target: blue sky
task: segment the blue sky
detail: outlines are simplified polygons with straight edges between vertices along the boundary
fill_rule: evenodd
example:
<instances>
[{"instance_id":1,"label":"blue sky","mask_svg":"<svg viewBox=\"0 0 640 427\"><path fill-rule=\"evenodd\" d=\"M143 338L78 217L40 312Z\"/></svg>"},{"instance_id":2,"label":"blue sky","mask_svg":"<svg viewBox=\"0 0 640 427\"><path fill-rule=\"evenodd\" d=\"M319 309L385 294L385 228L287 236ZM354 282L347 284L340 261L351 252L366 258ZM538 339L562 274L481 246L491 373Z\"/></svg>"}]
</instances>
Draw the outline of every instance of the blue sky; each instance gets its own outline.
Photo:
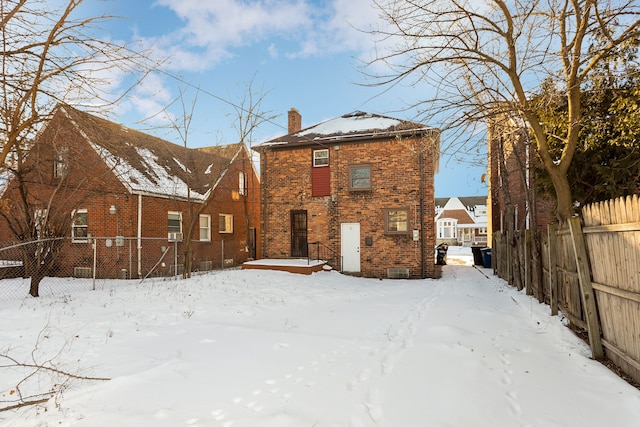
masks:
<instances>
[{"instance_id":1,"label":"blue sky","mask_svg":"<svg viewBox=\"0 0 640 427\"><path fill-rule=\"evenodd\" d=\"M182 109L174 102L182 90L185 103L189 106L196 102L188 143L190 147L234 143L239 139L232 125L236 115L231 103L239 103L245 94L247 85L253 80L253 91L265 93L262 109L277 118L261 127L254 137L254 145L286 133L287 111L294 107L302 114L303 128L356 110L386 115L439 127L438 118L419 114L407 106L428 97L429 88L425 86L372 87L363 71L378 72L382 69L361 67L372 55L377 42L367 30L383 24L370 0L119 0L106 1L88 0L83 6L83 13L116 15L121 18L102 24L112 39L135 43L147 49L150 56L160 63L162 72L153 72L124 99L120 101L110 116L112 120L180 144L180 138L168 129L164 109L171 104L167 113L179 118ZM454 159L446 149L441 154L440 173L436 175L436 197L484 195L488 189L481 179L487 158L482 154L456 154ZM133 80L130 76L113 75L120 90ZM443 136L443 148L450 145L446 132Z\"/></svg>"}]
</instances>

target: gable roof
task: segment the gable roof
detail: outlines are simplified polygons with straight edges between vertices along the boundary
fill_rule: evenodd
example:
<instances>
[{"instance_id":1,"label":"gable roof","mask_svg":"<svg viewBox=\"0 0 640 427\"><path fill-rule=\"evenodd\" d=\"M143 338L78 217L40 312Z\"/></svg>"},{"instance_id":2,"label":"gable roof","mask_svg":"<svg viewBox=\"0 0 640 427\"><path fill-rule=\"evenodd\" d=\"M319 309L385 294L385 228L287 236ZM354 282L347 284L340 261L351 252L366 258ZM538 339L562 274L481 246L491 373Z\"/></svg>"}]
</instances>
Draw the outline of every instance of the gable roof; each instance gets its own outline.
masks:
<instances>
[{"instance_id":1,"label":"gable roof","mask_svg":"<svg viewBox=\"0 0 640 427\"><path fill-rule=\"evenodd\" d=\"M435 202L436 206L445 207L450 200L455 198L459 200L463 204L465 208L472 208L475 206L487 206L487 196L461 196L459 197L436 197Z\"/></svg>"},{"instance_id":2,"label":"gable roof","mask_svg":"<svg viewBox=\"0 0 640 427\"><path fill-rule=\"evenodd\" d=\"M66 105L60 105L59 112L69 119L77 130L89 143L121 182L131 193L167 197L186 198L190 189L190 197L195 200L205 200L209 191L215 188L231 163L245 147L242 143L198 149L186 148L73 108Z\"/></svg>"},{"instance_id":3,"label":"gable roof","mask_svg":"<svg viewBox=\"0 0 640 427\"><path fill-rule=\"evenodd\" d=\"M325 143L345 142L376 139L387 139L402 135L414 135L418 136L429 133L439 133L438 129L421 124L370 113L356 111L336 118L325 121L297 132L282 136L263 143L253 148L257 151L261 151L267 148L283 148L309 146Z\"/></svg>"},{"instance_id":4,"label":"gable roof","mask_svg":"<svg viewBox=\"0 0 640 427\"><path fill-rule=\"evenodd\" d=\"M458 226L474 224L477 226L486 226L486 216L474 216L469 212L468 208L472 209L476 206L486 204L486 197L478 196L474 196L470 197L462 197L440 198L436 198L436 205L439 206L438 201L445 204L435 218L437 222L442 219L453 219L457 221Z\"/></svg>"}]
</instances>

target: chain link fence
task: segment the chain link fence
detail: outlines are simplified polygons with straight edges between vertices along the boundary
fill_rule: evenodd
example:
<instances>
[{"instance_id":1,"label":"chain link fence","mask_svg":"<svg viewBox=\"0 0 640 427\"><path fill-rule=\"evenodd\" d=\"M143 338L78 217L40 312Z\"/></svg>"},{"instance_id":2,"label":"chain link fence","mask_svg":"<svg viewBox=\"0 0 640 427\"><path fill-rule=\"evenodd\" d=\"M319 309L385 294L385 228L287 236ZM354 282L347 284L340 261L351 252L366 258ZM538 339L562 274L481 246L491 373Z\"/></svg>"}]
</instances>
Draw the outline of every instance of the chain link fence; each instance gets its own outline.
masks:
<instances>
[{"instance_id":1,"label":"chain link fence","mask_svg":"<svg viewBox=\"0 0 640 427\"><path fill-rule=\"evenodd\" d=\"M59 238L17 243L0 241L0 300L19 299L28 296L32 281L41 279L39 286L39 296L67 294L77 291L105 288L114 284L123 285L140 283L145 280L177 280L183 277L185 242L159 238L129 238L119 236L115 238L93 238L82 240L74 240L70 238ZM236 242L211 242L191 241L191 273L196 273L235 267L245 260L246 250Z\"/></svg>"}]
</instances>

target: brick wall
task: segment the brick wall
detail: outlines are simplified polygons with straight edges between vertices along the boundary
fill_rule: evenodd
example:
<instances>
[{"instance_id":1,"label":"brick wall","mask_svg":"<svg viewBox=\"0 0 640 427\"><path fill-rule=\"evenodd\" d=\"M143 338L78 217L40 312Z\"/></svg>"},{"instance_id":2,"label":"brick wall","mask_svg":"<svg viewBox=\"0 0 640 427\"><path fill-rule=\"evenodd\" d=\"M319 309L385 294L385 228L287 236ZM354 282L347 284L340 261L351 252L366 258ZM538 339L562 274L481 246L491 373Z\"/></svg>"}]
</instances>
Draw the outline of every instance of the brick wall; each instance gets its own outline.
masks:
<instances>
[{"instance_id":1,"label":"brick wall","mask_svg":"<svg viewBox=\"0 0 640 427\"><path fill-rule=\"evenodd\" d=\"M489 127L488 146L489 196L489 213L490 219L489 232L526 229L527 203L527 185L535 190L535 175L532 168L540 162L531 147L527 152L528 139L523 129L515 129L512 123L508 121L491 123ZM554 221L555 201L537 194L533 198L535 202L535 209L537 230L542 233L546 233L547 225Z\"/></svg>"},{"instance_id":2,"label":"brick wall","mask_svg":"<svg viewBox=\"0 0 640 427\"><path fill-rule=\"evenodd\" d=\"M119 234L129 241L138 237L138 208L141 201L142 211L141 237L146 238L142 252L142 265L154 265L162 252L160 247L168 245L168 211L183 212L183 234L187 231L189 206L186 201L168 197L139 196L130 193L114 175L84 138L58 114L44 131L39 142L31 151L26 165L30 206L50 206L50 215L54 221L60 223L65 236L71 236L71 213L78 209L87 209L87 231L94 238L114 238ZM199 241L199 225L197 219L197 211L202 203L192 203L191 208L196 220L192 233L193 265L196 269L201 261L213 261L214 266L222 266L222 258L231 259L235 265L247 261L248 227L256 229L257 245L259 250L260 183L255 170L249 160L248 152L244 148L239 156L232 162L218 183L211 202L200 212L211 216L211 242ZM59 274L70 275L74 266L85 261L86 243L72 243L60 259ZM10 220L22 218L17 185L15 179L5 193L0 206ZM69 146L68 172L63 181L53 176L55 145ZM122 268L130 268L129 259L121 258L115 244L104 252L105 256L100 262L110 264L115 272ZM5 243L14 242L20 237L11 231L5 217L0 217L0 240ZM218 220L221 213L233 215L234 221L233 233L219 233ZM240 171L247 175L245 194L240 194L239 177ZM137 255L132 270L133 276L137 275ZM225 243L225 251L222 255L223 239ZM115 213L111 213L111 206L115 206ZM152 241L147 238L155 238L160 240Z\"/></svg>"},{"instance_id":3,"label":"brick wall","mask_svg":"<svg viewBox=\"0 0 640 427\"><path fill-rule=\"evenodd\" d=\"M420 277L422 273L422 243L414 241L411 230L420 230L422 225L420 219L420 140L413 139L401 140L389 140L333 145L326 147L310 147L284 150L280 149L268 150L261 155L261 165L265 230L265 256L271 258L290 257L291 235L290 211L295 210L306 210L308 214L308 242L319 241L340 254L341 223L360 223L360 256L362 275L370 277L387 277L387 267L409 268L411 277ZM434 221L434 164L436 144L427 140L423 143L424 209L424 260L425 276L432 277L434 273L435 226ZM331 171L331 196L311 197L312 148L329 148L329 159ZM385 234L385 210L389 208L409 208L409 232L405 234ZM348 190L349 165L366 164L371 166L372 190L357 192Z\"/></svg>"}]
</instances>

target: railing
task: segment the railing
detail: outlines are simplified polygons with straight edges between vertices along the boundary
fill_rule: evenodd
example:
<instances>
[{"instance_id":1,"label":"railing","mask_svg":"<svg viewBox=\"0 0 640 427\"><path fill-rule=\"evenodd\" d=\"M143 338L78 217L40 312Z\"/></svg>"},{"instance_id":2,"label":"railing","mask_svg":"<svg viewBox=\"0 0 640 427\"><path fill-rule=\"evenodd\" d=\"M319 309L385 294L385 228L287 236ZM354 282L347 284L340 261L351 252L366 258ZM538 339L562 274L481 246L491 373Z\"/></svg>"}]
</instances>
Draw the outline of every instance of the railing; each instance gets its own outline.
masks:
<instances>
[{"instance_id":1,"label":"railing","mask_svg":"<svg viewBox=\"0 0 640 427\"><path fill-rule=\"evenodd\" d=\"M325 262L338 271L342 271L342 258L337 252L325 245L320 242L309 242L308 245L308 264L315 260Z\"/></svg>"}]
</instances>

